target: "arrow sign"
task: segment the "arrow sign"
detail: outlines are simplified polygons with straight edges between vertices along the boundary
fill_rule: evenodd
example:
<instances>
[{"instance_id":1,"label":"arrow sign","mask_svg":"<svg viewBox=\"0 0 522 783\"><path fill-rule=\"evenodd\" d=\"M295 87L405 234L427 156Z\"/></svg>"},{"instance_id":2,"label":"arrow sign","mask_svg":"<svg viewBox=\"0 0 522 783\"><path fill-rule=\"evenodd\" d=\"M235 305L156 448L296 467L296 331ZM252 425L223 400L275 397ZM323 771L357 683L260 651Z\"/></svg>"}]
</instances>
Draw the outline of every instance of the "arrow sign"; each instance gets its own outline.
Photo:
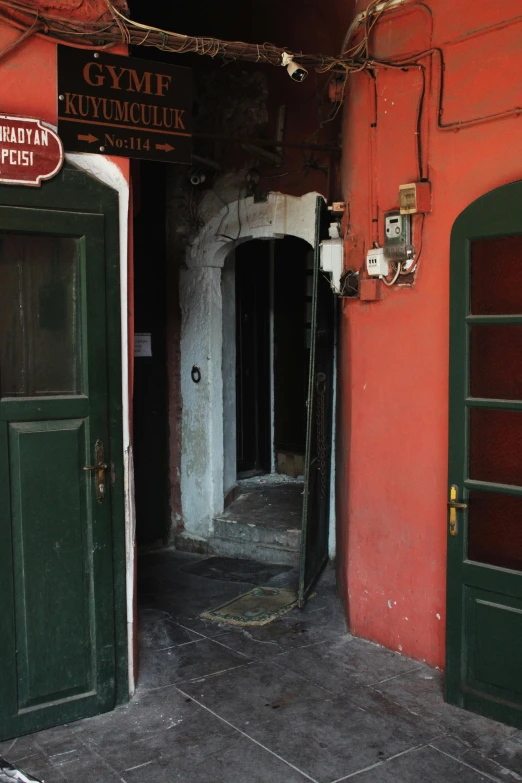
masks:
<instances>
[{"instance_id":1,"label":"arrow sign","mask_svg":"<svg viewBox=\"0 0 522 783\"><path fill-rule=\"evenodd\" d=\"M165 152L169 152L175 149L174 147L167 143L163 144L156 144L155 147L157 150L161 150Z\"/></svg>"},{"instance_id":2,"label":"arrow sign","mask_svg":"<svg viewBox=\"0 0 522 783\"><path fill-rule=\"evenodd\" d=\"M98 138L91 134L86 135L80 134L78 134L78 140L83 141L90 143L97 141L98 141Z\"/></svg>"}]
</instances>

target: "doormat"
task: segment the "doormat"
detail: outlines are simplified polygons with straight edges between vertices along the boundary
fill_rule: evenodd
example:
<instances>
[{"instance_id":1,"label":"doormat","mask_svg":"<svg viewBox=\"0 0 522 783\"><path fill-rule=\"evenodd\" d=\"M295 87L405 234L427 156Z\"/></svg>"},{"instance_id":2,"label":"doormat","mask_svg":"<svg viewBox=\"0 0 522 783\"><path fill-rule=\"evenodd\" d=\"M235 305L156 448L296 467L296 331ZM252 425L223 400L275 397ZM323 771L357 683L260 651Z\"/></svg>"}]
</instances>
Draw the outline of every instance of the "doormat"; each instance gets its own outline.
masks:
<instances>
[{"instance_id":1,"label":"doormat","mask_svg":"<svg viewBox=\"0 0 522 783\"><path fill-rule=\"evenodd\" d=\"M292 565L278 565L261 563L253 560L215 556L181 568L184 572L206 578L233 582L248 583L252 585L262 585L275 577L294 569Z\"/></svg>"},{"instance_id":2,"label":"doormat","mask_svg":"<svg viewBox=\"0 0 522 783\"><path fill-rule=\"evenodd\" d=\"M219 607L208 610L201 614L201 618L237 626L264 626L291 610L297 603L297 597L295 591L286 589L259 586L235 599Z\"/></svg>"}]
</instances>

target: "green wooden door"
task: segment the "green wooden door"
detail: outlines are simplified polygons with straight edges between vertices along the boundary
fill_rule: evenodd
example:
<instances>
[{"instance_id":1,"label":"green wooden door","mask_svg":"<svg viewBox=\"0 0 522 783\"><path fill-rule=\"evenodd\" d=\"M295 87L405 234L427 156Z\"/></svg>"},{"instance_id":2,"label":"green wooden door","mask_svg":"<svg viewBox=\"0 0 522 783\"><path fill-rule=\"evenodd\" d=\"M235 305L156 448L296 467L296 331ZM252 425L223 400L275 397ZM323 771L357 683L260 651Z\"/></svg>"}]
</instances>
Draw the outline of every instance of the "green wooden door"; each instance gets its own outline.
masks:
<instances>
[{"instance_id":1,"label":"green wooden door","mask_svg":"<svg viewBox=\"0 0 522 783\"><path fill-rule=\"evenodd\" d=\"M449 702L517 726L522 726L522 182L497 189L472 204L459 216L452 231L451 250L450 414L449 423L449 486L454 488L448 523L447 661L446 696Z\"/></svg>"},{"instance_id":2,"label":"green wooden door","mask_svg":"<svg viewBox=\"0 0 522 783\"><path fill-rule=\"evenodd\" d=\"M335 299L326 276L320 273L320 242L328 236L329 213L323 197L318 197L316 203L316 226L314 256L308 395L305 464L299 582L298 589L298 604L302 609L313 586L328 561L329 514L330 510L330 486L334 369L334 313Z\"/></svg>"},{"instance_id":3,"label":"green wooden door","mask_svg":"<svg viewBox=\"0 0 522 783\"><path fill-rule=\"evenodd\" d=\"M0 596L0 740L111 709L115 703L115 617L110 472L84 470L97 459L96 442L102 441L108 461L109 435L105 287L105 215L39 208L0 206ZM103 479L105 498L98 491L96 480Z\"/></svg>"}]
</instances>

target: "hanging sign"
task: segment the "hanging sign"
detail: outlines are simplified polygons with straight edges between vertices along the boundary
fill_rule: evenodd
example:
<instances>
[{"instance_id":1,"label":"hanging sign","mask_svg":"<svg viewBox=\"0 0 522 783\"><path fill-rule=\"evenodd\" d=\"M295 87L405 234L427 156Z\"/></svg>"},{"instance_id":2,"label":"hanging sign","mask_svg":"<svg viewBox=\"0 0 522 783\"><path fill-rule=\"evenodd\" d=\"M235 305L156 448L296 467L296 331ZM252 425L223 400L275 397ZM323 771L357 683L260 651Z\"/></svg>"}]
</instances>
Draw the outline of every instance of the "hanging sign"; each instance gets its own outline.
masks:
<instances>
[{"instance_id":1,"label":"hanging sign","mask_svg":"<svg viewBox=\"0 0 522 783\"><path fill-rule=\"evenodd\" d=\"M63 165L64 155L62 142L56 132L43 123L39 119L0 114L0 183L20 185L39 186L43 180L49 179L56 175Z\"/></svg>"},{"instance_id":2,"label":"hanging sign","mask_svg":"<svg viewBox=\"0 0 522 783\"><path fill-rule=\"evenodd\" d=\"M86 152L180 163L191 163L192 109L192 73L190 69L157 62L58 45L58 130L67 151Z\"/></svg>"}]
</instances>

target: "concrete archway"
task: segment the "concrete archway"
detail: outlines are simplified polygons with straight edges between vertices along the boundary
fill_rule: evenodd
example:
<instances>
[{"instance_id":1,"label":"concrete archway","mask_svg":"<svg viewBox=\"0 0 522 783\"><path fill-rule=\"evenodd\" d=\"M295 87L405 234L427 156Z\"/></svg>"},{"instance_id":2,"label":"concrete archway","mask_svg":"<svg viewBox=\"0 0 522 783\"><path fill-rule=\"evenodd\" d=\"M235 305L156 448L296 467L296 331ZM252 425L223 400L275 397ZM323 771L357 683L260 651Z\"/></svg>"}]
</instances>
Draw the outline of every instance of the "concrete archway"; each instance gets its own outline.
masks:
<instances>
[{"instance_id":1,"label":"concrete archway","mask_svg":"<svg viewBox=\"0 0 522 783\"><path fill-rule=\"evenodd\" d=\"M223 418L223 329L222 268L228 255L241 243L255 239L275 239L290 235L303 239L313 246L315 241L315 221L317 193L309 193L301 197L270 192L266 201L257 202L251 197L226 203L212 194L202 204L200 213L205 224L186 254L186 268L180 273L181 338L182 449L181 454L181 493L183 538L207 540L212 531L213 518L223 510L224 437ZM198 373L191 370L198 368L201 379L196 384Z\"/></svg>"}]
</instances>

